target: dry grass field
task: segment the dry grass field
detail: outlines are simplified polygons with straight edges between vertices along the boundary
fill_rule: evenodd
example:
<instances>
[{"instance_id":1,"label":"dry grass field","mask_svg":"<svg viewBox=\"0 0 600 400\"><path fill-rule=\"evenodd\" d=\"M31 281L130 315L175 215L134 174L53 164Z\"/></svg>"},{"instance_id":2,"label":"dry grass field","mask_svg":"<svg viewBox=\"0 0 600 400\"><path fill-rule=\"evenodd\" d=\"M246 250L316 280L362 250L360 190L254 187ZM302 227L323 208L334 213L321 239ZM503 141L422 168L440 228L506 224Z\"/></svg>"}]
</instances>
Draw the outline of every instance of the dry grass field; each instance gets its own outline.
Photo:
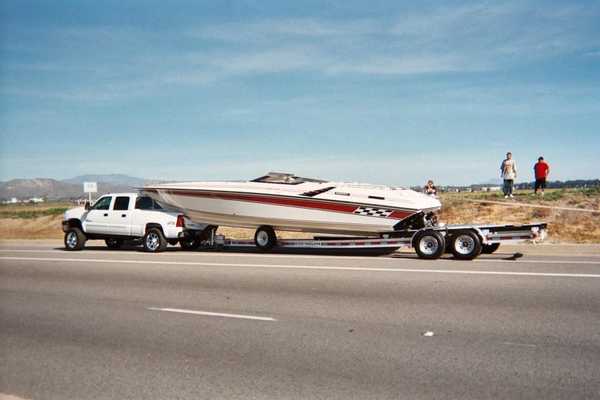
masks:
<instances>
[{"instance_id":1,"label":"dry grass field","mask_svg":"<svg viewBox=\"0 0 600 400\"><path fill-rule=\"evenodd\" d=\"M46 203L5 205L0 206L0 239L45 239L62 238L61 222L63 212L74 205L64 202L50 202Z\"/></svg>"},{"instance_id":2,"label":"dry grass field","mask_svg":"<svg viewBox=\"0 0 600 400\"><path fill-rule=\"evenodd\" d=\"M454 193L442 194L441 200L444 206L440 215L440 221L450 224L465 223L514 223L549 222L549 241L555 242L578 243L600 243L600 187L592 189L577 189L551 190L547 191L544 197L535 196L531 191L518 191L513 199L505 200L501 193ZM582 212L556 209L512 206L516 203L523 203L534 206L538 205L542 206L594 210L598 212ZM481 203L477 201L490 201L504 203L508 205Z\"/></svg>"},{"instance_id":3,"label":"dry grass field","mask_svg":"<svg viewBox=\"0 0 600 400\"><path fill-rule=\"evenodd\" d=\"M600 243L600 188L579 190L548 190L544 198L535 196L529 191L516 192L514 199L506 200L499 193L444 193L441 197L444 208L440 214L440 221L450 224L465 223L522 223L544 221L549 223L549 241L571 243ZM63 236L60 224L64 210L73 206L67 203L47 203L43 204L6 205L0 206L0 239L57 239ZM218 231L228 237L239 239L253 238L253 230L223 227ZM598 211L592 213L543 208L515 207L508 205L522 203L554 207L577 208ZM280 238L294 238L311 237L308 233L278 232ZM507 206L499 204L479 203L481 201L505 202Z\"/></svg>"}]
</instances>

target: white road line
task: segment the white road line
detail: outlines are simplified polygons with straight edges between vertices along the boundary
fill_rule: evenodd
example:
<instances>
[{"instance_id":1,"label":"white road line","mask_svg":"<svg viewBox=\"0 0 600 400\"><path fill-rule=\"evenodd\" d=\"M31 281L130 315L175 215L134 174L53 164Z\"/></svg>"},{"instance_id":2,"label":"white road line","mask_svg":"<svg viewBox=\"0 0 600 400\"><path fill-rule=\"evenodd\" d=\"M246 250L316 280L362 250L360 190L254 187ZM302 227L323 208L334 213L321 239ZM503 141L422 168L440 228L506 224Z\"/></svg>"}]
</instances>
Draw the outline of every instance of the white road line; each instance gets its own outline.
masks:
<instances>
[{"instance_id":1,"label":"white road line","mask_svg":"<svg viewBox=\"0 0 600 400\"><path fill-rule=\"evenodd\" d=\"M515 276L544 277L577 278L600 278L600 274L572 273L534 272L500 271L458 270L418 269L392 268L360 267L313 266L307 265L277 265L226 263L200 262L164 261L119 260L111 259L69 258L47 258L25 257L0 257L0 260L29 261L56 262L104 263L107 264L137 264L170 265L195 266L202 267L230 267L249 268L272 269L322 270L349 271L389 272L402 273L428 273L451 274L480 275Z\"/></svg>"},{"instance_id":2,"label":"white road line","mask_svg":"<svg viewBox=\"0 0 600 400\"><path fill-rule=\"evenodd\" d=\"M166 308L148 307L147 310L187 314L206 316L221 317L228 318L243 319L265 321L278 321L275 319L270 317L266 317L247 315L220 313L201 311L182 309L170 308Z\"/></svg>"},{"instance_id":3,"label":"white road line","mask_svg":"<svg viewBox=\"0 0 600 400\"><path fill-rule=\"evenodd\" d=\"M302 258L311 259L342 259L346 260L351 259L362 260L385 261L413 261L417 260L416 256L412 253L398 253L394 256L390 257L356 256L348 256L342 255L338 256L324 255L288 254L261 254L232 252L228 253L218 252L179 252L175 253L169 252L162 253L128 252L115 252L99 250L86 250L79 255L96 254L110 255L119 254L125 256L145 257L154 259L172 256L190 256L198 258L221 257L267 258L294 259ZM494 254L505 258L480 258L472 261L482 263L523 263L546 264L569 264L600 265L600 260L596 261L586 260L581 261L577 260L548 260L530 259L506 260L512 255L505 252L505 254ZM68 252L61 250L44 250L0 249L0 253L31 253L64 254ZM600 258L600 255L562 255L550 254L549 256L563 257ZM439 262L450 262L454 263L458 261L451 258L444 258L434 261ZM524 255L525 258L543 256L547 257L549 255L534 254L532 255Z\"/></svg>"},{"instance_id":4,"label":"white road line","mask_svg":"<svg viewBox=\"0 0 600 400\"><path fill-rule=\"evenodd\" d=\"M0 400L28 400L24 398L23 398L13 395L6 394L0 393Z\"/></svg>"},{"instance_id":5,"label":"white road line","mask_svg":"<svg viewBox=\"0 0 600 400\"><path fill-rule=\"evenodd\" d=\"M535 348L538 346L534 344L521 343L509 342L503 342L501 343L505 345L516 346L527 347L531 348Z\"/></svg>"},{"instance_id":6,"label":"white road line","mask_svg":"<svg viewBox=\"0 0 600 400\"><path fill-rule=\"evenodd\" d=\"M130 251L121 251L118 253L123 254L152 257L168 257L174 255L180 256L203 257L212 257L216 256L223 257L234 257L263 258L316 258L323 259L332 258L331 255L292 254L279 253L263 254L248 252L231 251L227 252L214 252L210 251L204 252L201 251L191 252L178 251L174 252L169 251L161 253L149 253L134 250ZM66 252L61 249L46 250L32 249L12 249L0 248L0 252L7 253L15 252L22 253L45 253L58 254ZM347 259L387 259L390 257L358 256L336 255L332 257ZM115 254L115 251L103 250L93 250L85 248L84 254ZM414 253L396 253L399 254L414 255Z\"/></svg>"}]
</instances>

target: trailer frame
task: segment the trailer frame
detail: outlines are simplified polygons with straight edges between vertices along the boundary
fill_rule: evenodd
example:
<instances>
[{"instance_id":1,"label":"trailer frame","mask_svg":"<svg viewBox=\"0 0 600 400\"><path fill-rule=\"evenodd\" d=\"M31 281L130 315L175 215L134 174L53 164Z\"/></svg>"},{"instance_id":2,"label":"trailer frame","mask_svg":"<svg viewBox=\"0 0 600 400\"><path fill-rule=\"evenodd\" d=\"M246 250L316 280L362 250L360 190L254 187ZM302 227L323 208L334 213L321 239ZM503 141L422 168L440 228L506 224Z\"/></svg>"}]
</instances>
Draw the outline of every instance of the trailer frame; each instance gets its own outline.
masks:
<instances>
[{"instance_id":1,"label":"trailer frame","mask_svg":"<svg viewBox=\"0 0 600 400\"><path fill-rule=\"evenodd\" d=\"M418 256L425 259L438 259L445 253L453 253L456 259L471 260L479 256L482 252L489 253L494 252L501 243L520 243L529 241L535 243L542 241L547 237L547 222L527 224L474 224L452 225L438 224L417 229L406 229L380 233L380 237L316 236L312 239L278 239L274 250L284 249L294 251L308 250L321 252L346 253L388 254L400 249L414 248ZM254 240L245 240L229 239L222 235L217 235L213 229L208 236L203 247L211 249L234 249L241 250L256 247ZM428 245L435 247L434 251L428 252Z\"/></svg>"}]
</instances>

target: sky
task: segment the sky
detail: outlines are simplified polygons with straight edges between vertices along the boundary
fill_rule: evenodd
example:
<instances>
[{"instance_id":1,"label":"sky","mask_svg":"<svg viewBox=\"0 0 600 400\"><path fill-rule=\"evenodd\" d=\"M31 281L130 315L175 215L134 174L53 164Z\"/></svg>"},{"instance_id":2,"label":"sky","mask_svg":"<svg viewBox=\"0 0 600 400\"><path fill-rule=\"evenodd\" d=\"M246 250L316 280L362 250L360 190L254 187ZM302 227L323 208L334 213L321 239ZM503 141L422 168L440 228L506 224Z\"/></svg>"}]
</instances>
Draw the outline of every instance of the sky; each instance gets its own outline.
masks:
<instances>
[{"instance_id":1,"label":"sky","mask_svg":"<svg viewBox=\"0 0 600 400\"><path fill-rule=\"evenodd\" d=\"M432 179L438 184L464 184L486 182L498 178L499 166L507 151L513 151L521 181L532 180L532 164L542 154L552 165L551 179L599 178L600 169L600 1L491 1L487 2L429 1L182 1L5 1L0 2L0 180L40 177L61 179L83 174L122 173L143 178L177 180L249 179L271 171L293 172L300 176L411 186Z\"/></svg>"}]
</instances>

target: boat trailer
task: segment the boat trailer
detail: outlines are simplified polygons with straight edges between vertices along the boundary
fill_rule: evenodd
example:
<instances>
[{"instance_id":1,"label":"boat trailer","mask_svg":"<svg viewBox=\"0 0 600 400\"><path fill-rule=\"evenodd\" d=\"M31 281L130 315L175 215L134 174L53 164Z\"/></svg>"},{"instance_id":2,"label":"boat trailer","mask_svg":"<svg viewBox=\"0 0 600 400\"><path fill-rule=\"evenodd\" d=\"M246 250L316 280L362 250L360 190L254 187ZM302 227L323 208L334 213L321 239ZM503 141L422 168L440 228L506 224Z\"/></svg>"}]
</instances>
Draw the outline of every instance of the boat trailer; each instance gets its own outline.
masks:
<instances>
[{"instance_id":1,"label":"boat trailer","mask_svg":"<svg viewBox=\"0 0 600 400\"><path fill-rule=\"evenodd\" d=\"M445 225L441 224L434 226L417 229L409 229L382 233L380 237L361 237L339 236L334 237L316 236L312 239L277 239L276 245L268 250L275 252L313 252L330 254L375 255L382 255L392 253L399 249L406 249L413 248L418 256L423 259L437 259L446 253L452 253L455 258L462 260L473 260L481 254L490 254L496 251L502 243L514 243L531 242L536 243L544 240L547 236L547 223L534 223L521 225ZM243 240L229 239L222 235L216 234L213 229L203 244L202 248L217 250L223 249L243 251L257 248L255 240Z\"/></svg>"}]
</instances>

